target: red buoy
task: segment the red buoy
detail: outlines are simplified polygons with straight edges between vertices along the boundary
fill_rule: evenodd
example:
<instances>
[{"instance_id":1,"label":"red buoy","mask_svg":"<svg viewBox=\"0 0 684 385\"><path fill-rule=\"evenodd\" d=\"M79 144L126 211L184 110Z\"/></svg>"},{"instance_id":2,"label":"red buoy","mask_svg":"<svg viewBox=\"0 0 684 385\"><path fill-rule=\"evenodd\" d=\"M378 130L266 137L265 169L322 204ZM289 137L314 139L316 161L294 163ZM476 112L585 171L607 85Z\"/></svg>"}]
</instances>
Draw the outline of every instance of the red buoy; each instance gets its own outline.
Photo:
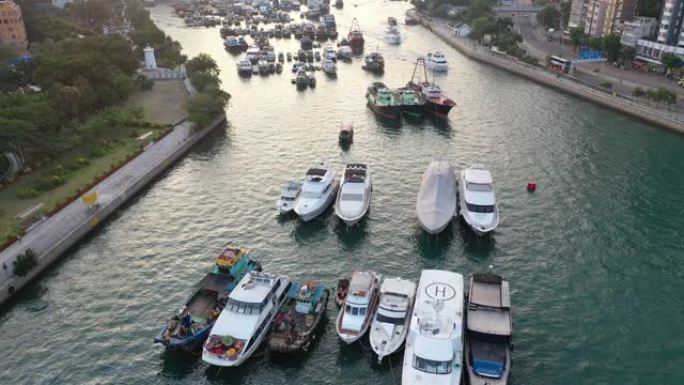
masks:
<instances>
[{"instance_id":1,"label":"red buoy","mask_svg":"<svg viewBox=\"0 0 684 385\"><path fill-rule=\"evenodd\" d=\"M532 192L536 190L537 184L537 183L533 181L529 181L527 185L527 191Z\"/></svg>"}]
</instances>

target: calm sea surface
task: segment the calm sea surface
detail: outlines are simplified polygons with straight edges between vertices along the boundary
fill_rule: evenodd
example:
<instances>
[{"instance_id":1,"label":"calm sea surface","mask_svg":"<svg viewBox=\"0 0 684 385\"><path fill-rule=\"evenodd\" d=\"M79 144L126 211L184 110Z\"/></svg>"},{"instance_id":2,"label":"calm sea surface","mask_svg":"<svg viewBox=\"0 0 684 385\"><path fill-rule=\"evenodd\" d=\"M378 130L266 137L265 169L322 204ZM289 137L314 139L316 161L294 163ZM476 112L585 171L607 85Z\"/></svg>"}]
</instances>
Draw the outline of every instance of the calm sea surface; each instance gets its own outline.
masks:
<instances>
[{"instance_id":1,"label":"calm sea surface","mask_svg":"<svg viewBox=\"0 0 684 385\"><path fill-rule=\"evenodd\" d=\"M319 72L317 88L297 93L288 68L280 75L239 80L235 67L237 58L225 52L217 29L189 29L163 5L153 9L155 22L182 45L189 56L207 52L220 64L223 87L232 94L227 128L217 130L143 193L61 260L0 315L0 384L387 384L400 384L401 354L379 367L364 346L342 346L331 322L311 353L293 360L275 360L262 351L240 368L220 371L203 364L199 357L166 353L151 342L165 318L183 302L194 284L211 267L214 256L228 243L250 246L267 271L320 280L329 285L356 267L416 279L424 268L450 269L468 275L491 266L511 281L515 345L512 383L520 385L577 384L684 384L684 204L684 138L466 59L420 27L400 27L406 41L399 47L390 47L381 40L387 15L402 19L407 3L371 1L348 3L336 15L341 33L358 17L369 48L378 46L387 60L386 73L380 80L393 87L405 84L411 75L414 57L433 49L445 51L451 64L449 73L434 80L459 103L445 123L428 119L391 125L376 119L365 105L365 87L377 78L361 70L361 59L339 65L339 77L332 81ZM491 239L476 240L457 221L437 238L424 235L415 221L415 202L421 173L435 156L448 159L458 168L483 161L494 173L502 222ZM339 168L347 161L366 162L372 166L375 188L371 212L361 225L348 231L330 212L311 223L277 219L275 204L282 181L302 176L310 162L325 158ZM342 120L354 121L356 138L349 151L342 152L335 137ZM297 50L295 39L275 41L276 52ZM539 190L531 195L524 190L527 180L538 180Z\"/></svg>"}]
</instances>

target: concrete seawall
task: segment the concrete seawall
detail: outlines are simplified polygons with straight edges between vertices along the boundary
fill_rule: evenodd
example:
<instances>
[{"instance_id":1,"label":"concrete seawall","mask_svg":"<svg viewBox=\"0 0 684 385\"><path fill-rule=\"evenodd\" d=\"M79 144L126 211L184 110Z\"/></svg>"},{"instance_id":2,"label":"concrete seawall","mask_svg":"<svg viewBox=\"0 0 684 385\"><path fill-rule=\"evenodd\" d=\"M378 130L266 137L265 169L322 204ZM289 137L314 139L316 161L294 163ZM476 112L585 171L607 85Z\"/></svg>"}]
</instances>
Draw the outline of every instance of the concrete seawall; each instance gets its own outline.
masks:
<instances>
[{"instance_id":1,"label":"concrete seawall","mask_svg":"<svg viewBox=\"0 0 684 385\"><path fill-rule=\"evenodd\" d=\"M7 268L0 271L0 306L4 303L99 224L124 204L183 155L194 145L210 132L225 123L225 115L223 114L205 128L195 132L192 124L186 121L179 124L168 134L157 142L150 145L138 156L113 173L85 194L97 191L99 206L90 208L80 199L74 201L58 212L34 227L19 241L0 252L0 260L7 264ZM11 261L27 249L31 249L38 255L38 264L24 277L13 276Z\"/></svg>"},{"instance_id":2,"label":"concrete seawall","mask_svg":"<svg viewBox=\"0 0 684 385\"><path fill-rule=\"evenodd\" d=\"M656 109L632 101L624 97L599 90L576 81L572 78L560 75L532 65L514 60L503 55L495 53L484 47L475 44L472 40L460 39L452 36L443 24L430 20L411 11L411 16L418 18L421 24L467 57L496 67L518 75L539 83L573 95L626 114L646 122L666 128L679 133L684 133L684 114L680 114Z\"/></svg>"}]
</instances>

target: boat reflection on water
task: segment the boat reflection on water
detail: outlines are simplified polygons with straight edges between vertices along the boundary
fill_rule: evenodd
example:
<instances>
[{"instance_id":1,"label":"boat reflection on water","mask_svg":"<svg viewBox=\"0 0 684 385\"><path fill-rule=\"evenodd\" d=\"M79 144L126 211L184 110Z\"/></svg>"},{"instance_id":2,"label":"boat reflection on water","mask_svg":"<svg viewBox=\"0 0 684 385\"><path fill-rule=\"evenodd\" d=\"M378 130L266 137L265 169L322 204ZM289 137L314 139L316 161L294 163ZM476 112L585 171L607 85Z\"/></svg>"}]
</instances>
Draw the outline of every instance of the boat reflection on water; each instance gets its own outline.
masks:
<instances>
[{"instance_id":1,"label":"boat reflection on water","mask_svg":"<svg viewBox=\"0 0 684 385\"><path fill-rule=\"evenodd\" d=\"M451 221L443 231L438 234L430 234L426 232L417 224L416 225L413 237L416 241L416 247L419 255L422 260L442 260L445 256L446 252L450 249L454 236L454 221Z\"/></svg>"},{"instance_id":2,"label":"boat reflection on water","mask_svg":"<svg viewBox=\"0 0 684 385\"><path fill-rule=\"evenodd\" d=\"M355 226L349 227L341 220L337 220L333 230L336 234L345 251L352 251L359 247L365 240L367 236L367 226L368 218L372 211L372 207L366 216L357 224Z\"/></svg>"},{"instance_id":3,"label":"boat reflection on water","mask_svg":"<svg viewBox=\"0 0 684 385\"><path fill-rule=\"evenodd\" d=\"M169 378L180 379L192 374L199 360L200 356L180 349L178 350L163 349L160 354L161 358L161 369L160 373L165 377Z\"/></svg>"},{"instance_id":4,"label":"boat reflection on water","mask_svg":"<svg viewBox=\"0 0 684 385\"><path fill-rule=\"evenodd\" d=\"M336 221L334 218L332 205L321 214L312 220L307 222L300 220L297 221L293 230L292 235L295 241L300 245L320 241L325 241L327 237L327 234L330 221Z\"/></svg>"},{"instance_id":5,"label":"boat reflection on water","mask_svg":"<svg viewBox=\"0 0 684 385\"><path fill-rule=\"evenodd\" d=\"M463 237L464 249L464 255L469 259L476 261L483 261L490 257L496 246L496 237L492 236L481 237L476 235L473 231L472 232L460 217L458 223L459 223L461 236Z\"/></svg>"}]
</instances>

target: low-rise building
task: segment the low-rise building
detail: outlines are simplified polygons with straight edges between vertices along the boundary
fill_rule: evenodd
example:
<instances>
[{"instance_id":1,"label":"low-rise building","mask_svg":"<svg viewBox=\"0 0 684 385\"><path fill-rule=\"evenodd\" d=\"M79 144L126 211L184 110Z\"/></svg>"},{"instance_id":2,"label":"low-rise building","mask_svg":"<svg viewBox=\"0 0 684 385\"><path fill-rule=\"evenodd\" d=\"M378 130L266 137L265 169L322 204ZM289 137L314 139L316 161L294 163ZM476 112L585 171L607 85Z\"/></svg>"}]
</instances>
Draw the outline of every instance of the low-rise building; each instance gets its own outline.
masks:
<instances>
[{"instance_id":1,"label":"low-rise building","mask_svg":"<svg viewBox=\"0 0 684 385\"><path fill-rule=\"evenodd\" d=\"M635 59L658 65L662 65L661 59L664 54L669 53L674 54L680 57L684 60L684 47L678 47L676 46L663 44L659 42L642 39L637 39L636 49L637 55Z\"/></svg>"},{"instance_id":2,"label":"low-rise building","mask_svg":"<svg viewBox=\"0 0 684 385\"><path fill-rule=\"evenodd\" d=\"M472 27L467 24L467 23L464 22L460 22L450 28L454 36L463 38L469 36L469 35L472 31Z\"/></svg>"},{"instance_id":3,"label":"low-rise building","mask_svg":"<svg viewBox=\"0 0 684 385\"><path fill-rule=\"evenodd\" d=\"M52 5L55 7L60 9L64 9L67 4L70 4L75 2L75 0L51 0Z\"/></svg>"},{"instance_id":4,"label":"low-rise building","mask_svg":"<svg viewBox=\"0 0 684 385\"><path fill-rule=\"evenodd\" d=\"M20 7L12 1L4 0L0 0L0 44L7 46L13 49L18 56L25 54L28 46L28 43L23 19Z\"/></svg>"},{"instance_id":5,"label":"low-rise building","mask_svg":"<svg viewBox=\"0 0 684 385\"><path fill-rule=\"evenodd\" d=\"M632 47L636 47L637 40L642 39L649 39L655 37L658 27L658 23L656 18L644 17L638 17L633 20L625 22L623 26L623 30L621 36L621 44Z\"/></svg>"}]
</instances>

